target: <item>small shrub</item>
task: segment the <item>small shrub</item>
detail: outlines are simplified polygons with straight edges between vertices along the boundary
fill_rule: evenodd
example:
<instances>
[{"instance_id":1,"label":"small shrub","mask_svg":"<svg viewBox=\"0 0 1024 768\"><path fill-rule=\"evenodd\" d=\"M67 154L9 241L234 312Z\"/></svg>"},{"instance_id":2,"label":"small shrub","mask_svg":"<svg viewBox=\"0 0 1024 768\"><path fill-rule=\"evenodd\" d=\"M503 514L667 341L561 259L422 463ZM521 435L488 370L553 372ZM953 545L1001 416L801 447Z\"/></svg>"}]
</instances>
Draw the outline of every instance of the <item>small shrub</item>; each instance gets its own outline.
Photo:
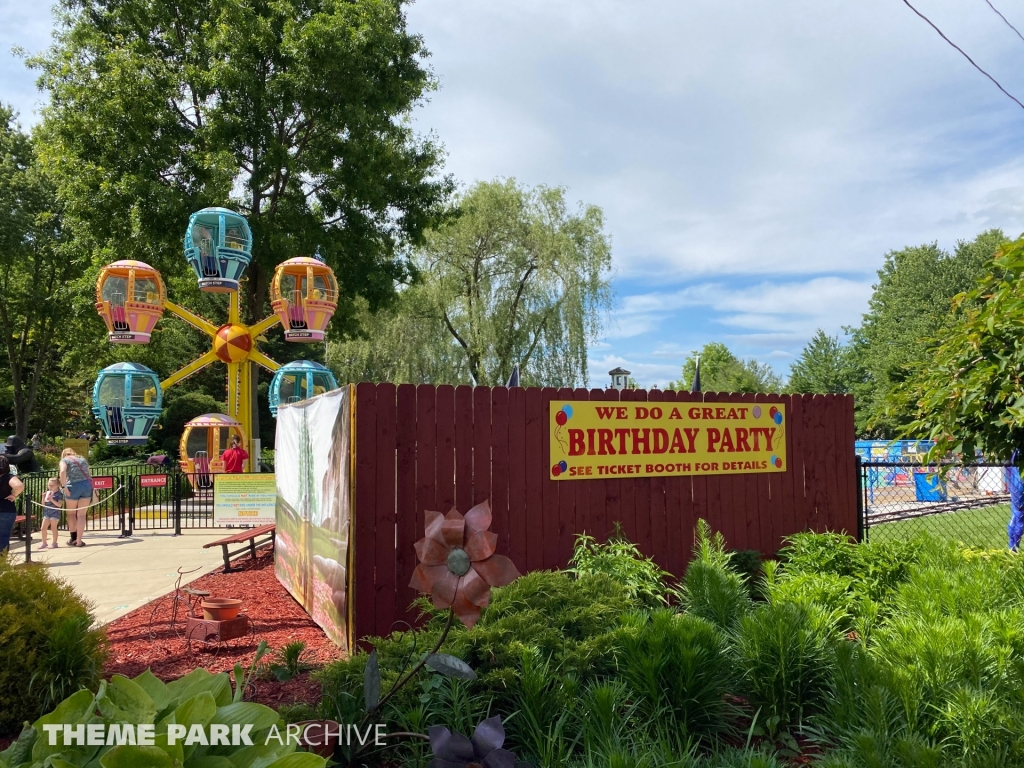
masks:
<instances>
[{"instance_id":1,"label":"small shrub","mask_svg":"<svg viewBox=\"0 0 1024 768\"><path fill-rule=\"evenodd\" d=\"M720 531L712 534L710 526L705 520L699 520L696 530L696 541L693 558L688 566L682 586L678 593L681 602L689 613L705 619L726 630L732 630L752 605L748 591L742 577L730 567L732 554L725 549L725 541Z\"/></svg>"},{"instance_id":2,"label":"small shrub","mask_svg":"<svg viewBox=\"0 0 1024 768\"><path fill-rule=\"evenodd\" d=\"M736 638L736 652L746 691L752 705L761 711L760 720L772 735L804 720L824 705L824 697L830 686L835 662L835 617L812 605L806 606L790 602L764 604L740 620Z\"/></svg>"},{"instance_id":3,"label":"small shrub","mask_svg":"<svg viewBox=\"0 0 1024 768\"><path fill-rule=\"evenodd\" d=\"M15 733L25 719L33 719L43 712L46 701L62 693L74 691L76 687L94 685L105 658L105 633L100 629L88 629L92 621L87 605L67 583L51 577L43 565L12 565L5 555L0 555L0 699L0 733ZM75 628L81 630L79 641L83 653L77 653L73 645ZM34 686L31 677L39 670Z\"/></svg>"},{"instance_id":4,"label":"small shrub","mask_svg":"<svg viewBox=\"0 0 1024 768\"><path fill-rule=\"evenodd\" d=\"M686 736L703 739L729 731L732 713L723 699L733 679L733 661L727 654L727 640L722 631L712 623L697 616L661 609L649 615L634 614L623 621L629 630L624 637L620 664L621 676L642 703L640 707L648 719L671 718L672 727Z\"/></svg>"},{"instance_id":5,"label":"small shrub","mask_svg":"<svg viewBox=\"0 0 1024 768\"><path fill-rule=\"evenodd\" d=\"M47 641L46 649L31 677L29 688L40 696L40 708L46 712L78 690L95 686L101 671L98 665L104 656L104 634L91 630L92 618L86 613L72 613L60 619Z\"/></svg>"},{"instance_id":6,"label":"small shrub","mask_svg":"<svg viewBox=\"0 0 1024 768\"><path fill-rule=\"evenodd\" d=\"M624 538L620 530L604 544L583 533L577 536L569 572L578 575L604 574L615 580L625 588L627 595L633 603L643 607L654 608L667 603L665 578L671 575L660 569L654 561L644 556L635 545Z\"/></svg>"}]
</instances>

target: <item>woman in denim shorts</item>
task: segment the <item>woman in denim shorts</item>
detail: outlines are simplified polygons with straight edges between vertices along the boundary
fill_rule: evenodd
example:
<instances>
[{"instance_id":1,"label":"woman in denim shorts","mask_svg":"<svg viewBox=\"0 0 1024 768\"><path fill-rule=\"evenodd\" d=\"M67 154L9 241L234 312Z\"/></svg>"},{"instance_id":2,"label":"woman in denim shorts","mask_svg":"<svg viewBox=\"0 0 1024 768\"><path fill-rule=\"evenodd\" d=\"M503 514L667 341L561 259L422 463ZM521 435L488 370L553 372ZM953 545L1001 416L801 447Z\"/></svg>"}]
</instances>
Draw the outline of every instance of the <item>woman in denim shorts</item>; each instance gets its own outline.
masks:
<instances>
[{"instance_id":1,"label":"woman in denim shorts","mask_svg":"<svg viewBox=\"0 0 1024 768\"><path fill-rule=\"evenodd\" d=\"M83 539L88 510L92 500L93 493L91 472L87 461L70 448L65 448L62 452L62 456L59 467L59 479L64 492L69 530L72 536L71 544L75 546L85 546Z\"/></svg>"}]
</instances>

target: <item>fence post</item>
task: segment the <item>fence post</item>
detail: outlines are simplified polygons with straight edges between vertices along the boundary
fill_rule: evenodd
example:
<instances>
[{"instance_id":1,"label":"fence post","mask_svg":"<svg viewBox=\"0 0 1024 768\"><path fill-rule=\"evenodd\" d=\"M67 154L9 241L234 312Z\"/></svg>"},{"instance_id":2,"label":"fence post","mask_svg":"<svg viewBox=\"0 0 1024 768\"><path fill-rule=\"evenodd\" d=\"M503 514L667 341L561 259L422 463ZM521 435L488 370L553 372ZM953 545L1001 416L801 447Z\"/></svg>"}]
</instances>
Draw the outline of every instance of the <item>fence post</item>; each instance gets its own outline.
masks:
<instances>
[{"instance_id":1,"label":"fence post","mask_svg":"<svg viewBox=\"0 0 1024 768\"><path fill-rule=\"evenodd\" d=\"M864 475L861 456L857 455L855 458L855 471L857 480L856 484L857 492L857 539L860 544L866 541L867 529L865 518L864 497Z\"/></svg>"},{"instance_id":2,"label":"fence post","mask_svg":"<svg viewBox=\"0 0 1024 768\"><path fill-rule=\"evenodd\" d=\"M174 472L173 491L174 519L174 535L181 535L181 472Z\"/></svg>"},{"instance_id":3,"label":"fence post","mask_svg":"<svg viewBox=\"0 0 1024 768\"><path fill-rule=\"evenodd\" d=\"M126 523L126 509L131 505L125 503L125 494L131 491L125 488L124 474L116 478L120 490L118 493L119 520L121 531L119 538L126 538L130 535Z\"/></svg>"},{"instance_id":4,"label":"fence post","mask_svg":"<svg viewBox=\"0 0 1024 768\"><path fill-rule=\"evenodd\" d=\"M32 533L34 526L34 515L31 502L30 492L26 483L25 492L21 495L24 500L23 505L23 510L25 518L24 528L25 540L25 559L26 563L32 562L31 555L31 545Z\"/></svg>"}]
</instances>

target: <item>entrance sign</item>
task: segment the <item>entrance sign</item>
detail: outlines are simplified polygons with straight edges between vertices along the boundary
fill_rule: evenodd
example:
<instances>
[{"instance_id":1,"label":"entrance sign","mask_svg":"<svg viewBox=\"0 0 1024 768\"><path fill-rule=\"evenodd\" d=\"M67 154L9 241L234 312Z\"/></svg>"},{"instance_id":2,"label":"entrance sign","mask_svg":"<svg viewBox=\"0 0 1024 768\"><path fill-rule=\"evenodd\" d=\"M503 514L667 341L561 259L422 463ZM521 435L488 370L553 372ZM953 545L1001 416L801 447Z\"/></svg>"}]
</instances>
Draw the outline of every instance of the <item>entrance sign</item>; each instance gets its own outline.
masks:
<instances>
[{"instance_id":1,"label":"entrance sign","mask_svg":"<svg viewBox=\"0 0 1024 768\"><path fill-rule=\"evenodd\" d=\"M550 404L550 478L554 480L599 479L626 477L655 477L782 472L786 470L786 425L785 406L781 403L725 403L574 401L552 400Z\"/></svg>"},{"instance_id":2,"label":"entrance sign","mask_svg":"<svg viewBox=\"0 0 1024 768\"><path fill-rule=\"evenodd\" d=\"M167 474L148 474L148 475L139 475L140 487L144 488L165 487L167 486Z\"/></svg>"},{"instance_id":3,"label":"entrance sign","mask_svg":"<svg viewBox=\"0 0 1024 768\"><path fill-rule=\"evenodd\" d=\"M214 526L237 525L247 525L256 526L275 523L276 498L277 494L275 475L267 473L257 474L243 474L219 473L214 476Z\"/></svg>"}]
</instances>

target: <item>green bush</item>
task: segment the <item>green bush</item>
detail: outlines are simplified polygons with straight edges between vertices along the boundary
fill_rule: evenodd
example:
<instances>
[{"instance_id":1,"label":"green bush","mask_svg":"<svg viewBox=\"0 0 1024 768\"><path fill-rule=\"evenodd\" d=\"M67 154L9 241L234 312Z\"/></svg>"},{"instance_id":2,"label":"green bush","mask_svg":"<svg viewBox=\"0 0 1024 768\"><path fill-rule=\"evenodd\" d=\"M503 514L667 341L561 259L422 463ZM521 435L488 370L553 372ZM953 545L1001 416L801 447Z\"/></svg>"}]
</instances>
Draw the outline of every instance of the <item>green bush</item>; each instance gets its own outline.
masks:
<instances>
[{"instance_id":1,"label":"green bush","mask_svg":"<svg viewBox=\"0 0 1024 768\"><path fill-rule=\"evenodd\" d=\"M788 602L762 604L741 620L736 635L737 662L743 675L745 690L752 705L759 710L761 722L770 734L774 734L793 725L801 725L804 720L824 706L835 664L836 625L834 616L815 606Z\"/></svg>"},{"instance_id":2,"label":"green bush","mask_svg":"<svg viewBox=\"0 0 1024 768\"><path fill-rule=\"evenodd\" d=\"M165 684L147 671L132 680L115 674L109 681L101 681L95 691L84 689L73 694L23 732L12 746L0 755L0 765L4 768L56 768L66 766L139 767L234 768L322 768L327 764L323 758L308 753L297 758L295 744L265 738L273 727L283 730L285 723L273 709L260 704L242 701L237 688L233 694L228 673L212 674L200 668L177 680ZM153 724L155 746L92 746L64 743L63 734L58 731L53 746L43 728L47 724L87 724ZM208 733L212 724L252 724L249 736L254 745L210 746L179 741L171 745L167 736L169 724L201 727Z\"/></svg>"},{"instance_id":3,"label":"green bush","mask_svg":"<svg viewBox=\"0 0 1024 768\"><path fill-rule=\"evenodd\" d=\"M577 536L569 572L580 576L603 574L612 578L624 587L631 602L638 607L656 608L667 603L665 579L671 575L660 569L654 561L643 556L636 545L625 539L620 530L604 544L583 533Z\"/></svg>"},{"instance_id":4,"label":"green bush","mask_svg":"<svg viewBox=\"0 0 1024 768\"><path fill-rule=\"evenodd\" d=\"M703 618L662 609L650 614L632 614L624 622L629 631L625 634L620 663L620 675L639 702L641 713L649 719L664 718L684 736L705 740L729 731L734 714L724 699L734 679L733 660L728 653L727 638L718 627Z\"/></svg>"},{"instance_id":5,"label":"green bush","mask_svg":"<svg viewBox=\"0 0 1024 768\"><path fill-rule=\"evenodd\" d=\"M731 631L752 606L749 592L742 577L731 567L732 553L726 550L724 538L720 531L712 534L710 526L706 521L699 519L696 530L694 556L688 566L679 594L680 601L689 613L708 620L724 630Z\"/></svg>"},{"instance_id":6,"label":"green bush","mask_svg":"<svg viewBox=\"0 0 1024 768\"><path fill-rule=\"evenodd\" d=\"M89 629L92 621L87 605L68 584L50 576L44 565L12 565L6 555L0 555L0 694L0 734L15 733L24 720L38 718L52 698L59 700L79 687L95 686L105 657L105 633L99 629Z\"/></svg>"}]
</instances>

